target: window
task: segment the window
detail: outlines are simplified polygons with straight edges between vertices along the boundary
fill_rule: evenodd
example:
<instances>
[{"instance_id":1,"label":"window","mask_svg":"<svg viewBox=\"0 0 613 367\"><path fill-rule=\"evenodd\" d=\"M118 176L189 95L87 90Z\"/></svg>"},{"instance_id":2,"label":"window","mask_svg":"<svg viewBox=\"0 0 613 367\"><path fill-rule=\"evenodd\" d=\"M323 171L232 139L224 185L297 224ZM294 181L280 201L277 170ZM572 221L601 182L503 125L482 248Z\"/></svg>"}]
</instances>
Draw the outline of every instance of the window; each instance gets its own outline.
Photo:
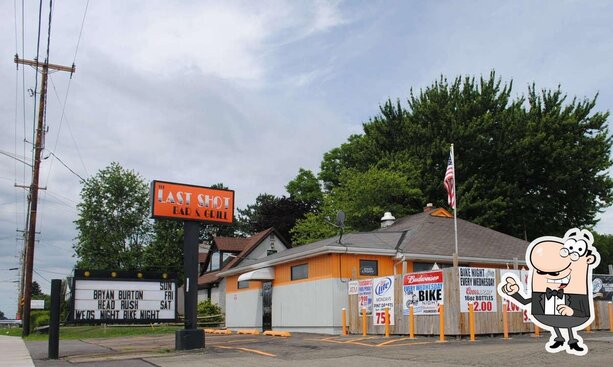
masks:
<instances>
[{"instance_id":1,"label":"window","mask_svg":"<svg viewBox=\"0 0 613 367\"><path fill-rule=\"evenodd\" d=\"M293 266L291 268L291 281L295 280L306 279L308 278L308 264L303 264L299 265Z\"/></svg>"},{"instance_id":2,"label":"window","mask_svg":"<svg viewBox=\"0 0 613 367\"><path fill-rule=\"evenodd\" d=\"M210 257L208 266L207 271L214 271L219 270L220 266L220 256L219 252L214 252Z\"/></svg>"},{"instance_id":3,"label":"window","mask_svg":"<svg viewBox=\"0 0 613 367\"><path fill-rule=\"evenodd\" d=\"M230 253L222 252L222 261L221 268L222 268L230 262L236 256Z\"/></svg>"},{"instance_id":4,"label":"window","mask_svg":"<svg viewBox=\"0 0 613 367\"><path fill-rule=\"evenodd\" d=\"M244 289L249 288L249 281L238 281L237 286L238 289Z\"/></svg>"},{"instance_id":5,"label":"window","mask_svg":"<svg viewBox=\"0 0 613 367\"><path fill-rule=\"evenodd\" d=\"M360 259L360 275L363 276L377 276L378 274L378 260L364 260Z\"/></svg>"}]
</instances>

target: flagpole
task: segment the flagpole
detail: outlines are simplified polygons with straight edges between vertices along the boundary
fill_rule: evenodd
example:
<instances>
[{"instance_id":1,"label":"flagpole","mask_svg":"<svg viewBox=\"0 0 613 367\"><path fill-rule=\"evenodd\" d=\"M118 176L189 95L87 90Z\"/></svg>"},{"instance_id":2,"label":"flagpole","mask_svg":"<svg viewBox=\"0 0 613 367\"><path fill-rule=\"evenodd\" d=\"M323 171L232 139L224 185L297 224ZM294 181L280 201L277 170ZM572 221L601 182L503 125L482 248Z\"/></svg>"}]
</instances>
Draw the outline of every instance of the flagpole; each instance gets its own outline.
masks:
<instances>
[{"instance_id":1,"label":"flagpole","mask_svg":"<svg viewBox=\"0 0 613 367\"><path fill-rule=\"evenodd\" d=\"M453 174L453 185L454 201L453 205L454 217L454 221L455 243L455 252L456 260L459 256L458 249L457 222L457 210L456 210L458 198L456 187L455 161L454 152L454 144L451 144L451 155Z\"/></svg>"}]
</instances>

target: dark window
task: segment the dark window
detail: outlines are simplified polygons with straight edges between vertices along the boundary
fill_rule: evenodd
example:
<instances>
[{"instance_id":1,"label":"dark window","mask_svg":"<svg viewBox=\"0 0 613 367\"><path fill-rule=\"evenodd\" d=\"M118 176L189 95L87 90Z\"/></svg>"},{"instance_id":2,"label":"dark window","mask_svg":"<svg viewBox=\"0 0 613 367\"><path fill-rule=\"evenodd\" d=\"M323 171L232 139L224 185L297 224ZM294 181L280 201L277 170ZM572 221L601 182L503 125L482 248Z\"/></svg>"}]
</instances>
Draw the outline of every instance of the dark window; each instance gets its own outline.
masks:
<instances>
[{"instance_id":1,"label":"dark window","mask_svg":"<svg viewBox=\"0 0 613 367\"><path fill-rule=\"evenodd\" d=\"M304 279L308 278L308 264L303 264L299 265L293 266L291 268L291 280L297 280Z\"/></svg>"},{"instance_id":2,"label":"dark window","mask_svg":"<svg viewBox=\"0 0 613 367\"><path fill-rule=\"evenodd\" d=\"M238 281L237 289L238 287L238 289L242 289L249 288L249 281Z\"/></svg>"},{"instance_id":3,"label":"dark window","mask_svg":"<svg viewBox=\"0 0 613 367\"><path fill-rule=\"evenodd\" d=\"M378 274L378 260L362 260L361 258L360 263L360 275L363 276L377 276Z\"/></svg>"}]
</instances>

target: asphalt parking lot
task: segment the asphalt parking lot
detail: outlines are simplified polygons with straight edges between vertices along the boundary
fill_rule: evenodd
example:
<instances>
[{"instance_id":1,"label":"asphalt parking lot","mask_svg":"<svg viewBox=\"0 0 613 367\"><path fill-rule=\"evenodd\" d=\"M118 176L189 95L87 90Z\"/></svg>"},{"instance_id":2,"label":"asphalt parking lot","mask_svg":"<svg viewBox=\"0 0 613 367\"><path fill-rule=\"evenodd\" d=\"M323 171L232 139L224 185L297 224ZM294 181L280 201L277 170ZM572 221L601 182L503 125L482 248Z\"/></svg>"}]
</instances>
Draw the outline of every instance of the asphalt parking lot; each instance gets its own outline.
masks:
<instances>
[{"instance_id":1,"label":"asphalt parking lot","mask_svg":"<svg viewBox=\"0 0 613 367\"><path fill-rule=\"evenodd\" d=\"M582 335L590 350L587 356L577 357L565 353L549 354L543 348L549 337L534 338L529 335L514 335L509 341L498 337L481 337L475 342L450 338L444 343L439 343L437 338L424 337L412 339L402 336L385 337L381 336L335 336L311 334L294 334L289 338L258 335L206 335L206 347L202 350L182 352L174 352L174 335L63 341L60 346L60 359L56 361L46 359L46 342L28 342L27 346L37 366L67 366L100 367L118 366L133 367L149 366L172 367L208 366L332 366L336 367L379 366L530 366L534 365L545 366L571 365L576 366L602 366L611 365L613 358L613 333L601 331Z\"/></svg>"}]
</instances>

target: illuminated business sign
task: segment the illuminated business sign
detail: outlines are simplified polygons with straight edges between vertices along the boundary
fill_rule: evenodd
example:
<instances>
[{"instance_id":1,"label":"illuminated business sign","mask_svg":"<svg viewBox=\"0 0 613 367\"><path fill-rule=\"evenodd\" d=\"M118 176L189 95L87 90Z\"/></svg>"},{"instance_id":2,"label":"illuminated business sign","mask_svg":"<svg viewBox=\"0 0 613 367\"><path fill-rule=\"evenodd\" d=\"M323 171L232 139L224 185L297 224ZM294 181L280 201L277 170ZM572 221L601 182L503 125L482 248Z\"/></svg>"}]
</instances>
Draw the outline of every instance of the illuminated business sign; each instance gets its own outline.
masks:
<instances>
[{"instance_id":1,"label":"illuminated business sign","mask_svg":"<svg viewBox=\"0 0 613 367\"><path fill-rule=\"evenodd\" d=\"M127 276L118 277L117 272L111 272L116 276L107 278L100 277L100 272L91 272L77 271L83 275L74 277L72 317L72 321L94 323L146 323L176 320L176 280L167 278L149 276L145 278L142 273L138 273L142 278Z\"/></svg>"},{"instance_id":2,"label":"illuminated business sign","mask_svg":"<svg viewBox=\"0 0 613 367\"><path fill-rule=\"evenodd\" d=\"M160 181L153 181L151 185L151 196L152 218L164 218L186 220L216 222L229 224L233 222L234 202L234 191L230 190L216 189L206 187Z\"/></svg>"}]
</instances>

